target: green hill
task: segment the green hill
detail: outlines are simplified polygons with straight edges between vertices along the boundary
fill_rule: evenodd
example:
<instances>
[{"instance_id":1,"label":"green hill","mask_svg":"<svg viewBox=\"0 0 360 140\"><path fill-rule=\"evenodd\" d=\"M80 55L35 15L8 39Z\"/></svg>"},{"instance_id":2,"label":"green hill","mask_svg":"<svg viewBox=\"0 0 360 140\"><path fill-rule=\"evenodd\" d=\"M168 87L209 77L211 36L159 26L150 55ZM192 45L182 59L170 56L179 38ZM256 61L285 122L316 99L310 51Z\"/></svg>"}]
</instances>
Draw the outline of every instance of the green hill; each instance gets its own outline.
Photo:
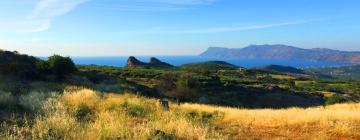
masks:
<instances>
[{"instance_id":1,"label":"green hill","mask_svg":"<svg viewBox=\"0 0 360 140\"><path fill-rule=\"evenodd\" d=\"M236 66L226 62L222 61L209 61L207 62L203 62L195 63L185 64L181 66L182 69L194 71L210 71L227 70L233 70L238 68L240 68Z\"/></svg>"},{"instance_id":2,"label":"green hill","mask_svg":"<svg viewBox=\"0 0 360 140\"><path fill-rule=\"evenodd\" d=\"M31 56L20 54L16 52L6 51L0 50L0 74L5 75L15 75L13 76L28 78L32 76L36 73L36 62L39 60L36 58Z\"/></svg>"},{"instance_id":3,"label":"green hill","mask_svg":"<svg viewBox=\"0 0 360 140\"><path fill-rule=\"evenodd\" d=\"M328 75L333 77L349 79L356 80L360 80L360 65L354 65L352 66L348 66L336 67L332 67L314 68L310 68L305 70L315 73L319 73L324 75Z\"/></svg>"},{"instance_id":4,"label":"green hill","mask_svg":"<svg viewBox=\"0 0 360 140\"><path fill-rule=\"evenodd\" d=\"M305 74L305 72L303 70L288 66L274 65L267 65L269 66L260 67L255 69L261 70L273 72L285 73L296 74Z\"/></svg>"}]
</instances>

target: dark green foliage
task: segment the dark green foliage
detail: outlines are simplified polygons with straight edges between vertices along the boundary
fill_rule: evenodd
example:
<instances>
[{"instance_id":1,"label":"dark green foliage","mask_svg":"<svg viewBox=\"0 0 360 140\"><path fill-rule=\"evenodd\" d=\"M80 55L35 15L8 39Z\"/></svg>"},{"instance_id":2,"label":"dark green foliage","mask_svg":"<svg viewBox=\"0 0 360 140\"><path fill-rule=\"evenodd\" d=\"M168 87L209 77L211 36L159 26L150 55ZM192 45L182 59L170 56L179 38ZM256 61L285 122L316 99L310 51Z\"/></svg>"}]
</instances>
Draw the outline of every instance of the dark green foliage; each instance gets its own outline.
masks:
<instances>
[{"instance_id":1,"label":"dark green foliage","mask_svg":"<svg viewBox=\"0 0 360 140\"><path fill-rule=\"evenodd\" d=\"M177 79L176 84L176 86L179 88L184 88L193 89L197 87L198 85L197 81L198 82L194 77L190 76L192 75L184 74L186 75L182 75Z\"/></svg>"},{"instance_id":2,"label":"dark green foliage","mask_svg":"<svg viewBox=\"0 0 360 140\"><path fill-rule=\"evenodd\" d=\"M42 73L47 74L51 73L51 68L50 70L49 62L48 61L40 60L36 62L36 69L40 71Z\"/></svg>"},{"instance_id":3,"label":"dark green foliage","mask_svg":"<svg viewBox=\"0 0 360 140\"><path fill-rule=\"evenodd\" d=\"M92 118L94 114L94 111L93 113L92 109L85 105L80 105L79 107L75 108L74 113L74 115L78 121L90 121Z\"/></svg>"},{"instance_id":4,"label":"dark green foliage","mask_svg":"<svg viewBox=\"0 0 360 140\"><path fill-rule=\"evenodd\" d=\"M54 55L50 57L49 56L48 62L47 60L49 68L53 74L57 75L58 77L62 77L72 73L76 71L77 69L75 65L71 59L72 58L67 57L63 57L58 55Z\"/></svg>"},{"instance_id":5,"label":"dark green foliage","mask_svg":"<svg viewBox=\"0 0 360 140\"><path fill-rule=\"evenodd\" d=\"M305 74L305 72L303 70L288 66L272 65L267 65L269 66L260 67L255 69L261 70L273 72L287 73L298 74Z\"/></svg>"},{"instance_id":6,"label":"dark green foliage","mask_svg":"<svg viewBox=\"0 0 360 140\"><path fill-rule=\"evenodd\" d=\"M207 62L197 63L186 64L181 66L181 68L189 71L202 72L214 71L223 70L232 70L238 68L237 66L233 65L223 61L211 61Z\"/></svg>"},{"instance_id":7,"label":"dark green foliage","mask_svg":"<svg viewBox=\"0 0 360 140\"><path fill-rule=\"evenodd\" d=\"M356 81L347 81L337 80L333 79L335 80L319 80L314 82L310 82L306 83L298 84L297 87L298 90L315 92L318 91L327 91L344 94L345 93L353 95L360 97L360 82Z\"/></svg>"},{"instance_id":8,"label":"dark green foliage","mask_svg":"<svg viewBox=\"0 0 360 140\"><path fill-rule=\"evenodd\" d=\"M225 114L216 111L211 113L209 112L198 112L192 111L186 114L187 119L192 123L199 124L201 125L199 126L205 126L209 124L211 124L217 120L222 119L224 115Z\"/></svg>"},{"instance_id":9,"label":"dark green foliage","mask_svg":"<svg viewBox=\"0 0 360 140\"><path fill-rule=\"evenodd\" d=\"M26 55L19 54L16 52L4 51L0 50L0 74L8 75L12 75L14 78L23 79L34 79L36 76L37 72L35 67L37 59L34 57L33 57Z\"/></svg>"},{"instance_id":10,"label":"dark green foliage","mask_svg":"<svg viewBox=\"0 0 360 140\"><path fill-rule=\"evenodd\" d=\"M349 100L344 97L340 95L334 95L330 97L326 97L325 100L326 98L326 105L330 105L339 103L343 103L348 101Z\"/></svg>"},{"instance_id":11,"label":"dark green foliage","mask_svg":"<svg viewBox=\"0 0 360 140\"><path fill-rule=\"evenodd\" d=\"M168 73L162 80L160 80L159 84L157 87L164 95L176 99L178 104L183 100L188 100L194 97L197 90L200 84L198 83L199 81L190 75L186 74L180 75L181 76Z\"/></svg>"},{"instance_id":12,"label":"dark green foliage","mask_svg":"<svg viewBox=\"0 0 360 140\"><path fill-rule=\"evenodd\" d=\"M0 50L0 64L7 63L21 63L30 65L34 66L36 61L38 60L34 57L26 55L23 55L16 52L4 51Z\"/></svg>"},{"instance_id":13,"label":"dark green foliage","mask_svg":"<svg viewBox=\"0 0 360 140\"><path fill-rule=\"evenodd\" d=\"M317 73L323 75L328 75L328 77L334 77L343 79L360 80L360 65L353 65L351 66L332 67L318 68L313 68L305 69L308 71L312 73Z\"/></svg>"},{"instance_id":14,"label":"dark green foliage","mask_svg":"<svg viewBox=\"0 0 360 140\"><path fill-rule=\"evenodd\" d=\"M154 109L149 106L139 105L130 104L127 102L126 102L122 104L122 106L126 111L128 115L135 117L144 117L153 111Z\"/></svg>"},{"instance_id":15,"label":"dark green foliage","mask_svg":"<svg viewBox=\"0 0 360 140\"><path fill-rule=\"evenodd\" d=\"M156 130L151 133L151 134L154 138L156 140L176 140L176 138L177 140L176 135L172 134L168 134L163 131L159 130Z\"/></svg>"}]
</instances>

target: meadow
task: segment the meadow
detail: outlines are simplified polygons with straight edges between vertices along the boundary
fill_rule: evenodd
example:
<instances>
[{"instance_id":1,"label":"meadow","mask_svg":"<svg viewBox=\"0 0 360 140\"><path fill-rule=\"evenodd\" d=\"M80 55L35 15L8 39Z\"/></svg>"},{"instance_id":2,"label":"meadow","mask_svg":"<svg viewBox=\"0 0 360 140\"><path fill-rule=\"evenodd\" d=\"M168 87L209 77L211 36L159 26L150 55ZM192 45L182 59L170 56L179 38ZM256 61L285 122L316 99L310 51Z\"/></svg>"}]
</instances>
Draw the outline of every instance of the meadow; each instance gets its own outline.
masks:
<instances>
[{"instance_id":1,"label":"meadow","mask_svg":"<svg viewBox=\"0 0 360 140\"><path fill-rule=\"evenodd\" d=\"M138 63L146 67L128 67L124 68L104 66L76 66L70 58L57 55L52 56L47 60L40 60L34 57L7 51L0 52L3 59L0 69L0 139L19 140L56 140L60 139L69 140L85 139L90 140L127 139L146 140L150 139L161 140L185 140L199 139L203 140L254 139L360 139L360 126L359 81L321 77L321 75L305 74L299 69L280 66L271 66L272 69L251 69L239 68L226 62L216 61L189 64L179 67L152 67L163 63L155 59L152 64L148 63ZM166 109L160 105L160 100L170 102L170 109ZM278 72L275 70L289 70L289 72ZM301 73L290 73L295 70Z\"/></svg>"},{"instance_id":2,"label":"meadow","mask_svg":"<svg viewBox=\"0 0 360 140\"><path fill-rule=\"evenodd\" d=\"M9 115L9 119L1 124L0 139L7 139L117 139L157 139L161 140L182 139L360 139L360 115L360 104L356 103L350 103L308 108L268 109L252 109L224 107L199 104L185 103L178 106L176 103L170 102L170 111L163 110L158 104L158 99L145 97L130 93L111 93L101 92L80 87L69 86L65 88L63 93L34 91L27 95L22 96L17 100L13 99L10 94L0 94L3 96L0 104L11 104L11 102L20 102L17 103L33 113L13 114Z\"/></svg>"}]
</instances>

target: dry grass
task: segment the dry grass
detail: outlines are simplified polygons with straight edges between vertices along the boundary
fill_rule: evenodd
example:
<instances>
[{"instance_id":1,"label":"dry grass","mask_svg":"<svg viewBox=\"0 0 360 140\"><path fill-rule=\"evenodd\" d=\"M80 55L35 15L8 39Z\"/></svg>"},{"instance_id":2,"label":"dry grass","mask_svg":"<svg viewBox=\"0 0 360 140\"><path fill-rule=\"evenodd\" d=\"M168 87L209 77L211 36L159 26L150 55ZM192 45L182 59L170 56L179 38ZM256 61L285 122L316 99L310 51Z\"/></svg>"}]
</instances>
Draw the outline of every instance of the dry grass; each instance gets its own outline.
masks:
<instances>
[{"instance_id":1,"label":"dry grass","mask_svg":"<svg viewBox=\"0 0 360 140\"><path fill-rule=\"evenodd\" d=\"M295 79L296 77L289 75L283 75L271 74L270 76L275 79L282 79L280 80L285 79Z\"/></svg>"},{"instance_id":2,"label":"dry grass","mask_svg":"<svg viewBox=\"0 0 360 140\"><path fill-rule=\"evenodd\" d=\"M195 104L184 104L180 106L171 103L171 111L164 111L156 105L158 100L146 98L130 94L125 94L99 93L91 90L71 88L62 95L49 97L42 104L42 114L38 114L33 118L29 118L21 121L13 120L9 123L4 123L2 127L0 138L5 139L106 139L339 139L343 138L354 139L360 139L360 104L342 104L324 107L308 108L309 109L295 108L274 110L272 109L256 109L252 110L221 107Z\"/></svg>"},{"instance_id":3,"label":"dry grass","mask_svg":"<svg viewBox=\"0 0 360 140\"><path fill-rule=\"evenodd\" d=\"M186 109L192 109L202 111L220 111L225 113L223 123L233 127L234 131L238 132L232 132L234 137L243 138L243 137L262 138L266 137L268 138L285 139L289 138L298 139L327 139L348 138L359 139L360 137L360 114L360 104L341 104L324 107L318 107L305 109L301 108L279 109L280 110L266 109L258 109L254 110L229 108L208 106L204 105L185 104L180 107Z\"/></svg>"}]
</instances>

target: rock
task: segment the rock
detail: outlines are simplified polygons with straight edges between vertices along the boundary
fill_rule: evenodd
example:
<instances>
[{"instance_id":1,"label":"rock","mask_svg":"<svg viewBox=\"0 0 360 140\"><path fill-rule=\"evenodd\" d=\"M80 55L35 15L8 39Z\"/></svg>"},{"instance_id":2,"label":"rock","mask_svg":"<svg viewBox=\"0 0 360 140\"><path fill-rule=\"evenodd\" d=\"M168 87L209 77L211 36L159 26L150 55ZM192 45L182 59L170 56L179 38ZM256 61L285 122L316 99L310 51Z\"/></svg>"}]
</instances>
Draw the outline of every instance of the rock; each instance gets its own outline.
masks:
<instances>
[{"instance_id":1,"label":"rock","mask_svg":"<svg viewBox=\"0 0 360 140\"><path fill-rule=\"evenodd\" d=\"M169 68L173 67L173 66L167 63L163 62L158 59L154 57L151 58L149 63L146 63L139 60L132 56L131 55L128 59L126 68L127 67L146 67L163 68Z\"/></svg>"},{"instance_id":2,"label":"rock","mask_svg":"<svg viewBox=\"0 0 360 140\"><path fill-rule=\"evenodd\" d=\"M149 65L150 63L151 66L160 67L169 67L170 68L174 66L167 63L163 62L158 59L154 57L151 57Z\"/></svg>"},{"instance_id":3,"label":"rock","mask_svg":"<svg viewBox=\"0 0 360 140\"><path fill-rule=\"evenodd\" d=\"M127 66L125 67L145 67L148 65L146 63L142 62L134 57L135 56L130 56L127 61Z\"/></svg>"}]
</instances>

